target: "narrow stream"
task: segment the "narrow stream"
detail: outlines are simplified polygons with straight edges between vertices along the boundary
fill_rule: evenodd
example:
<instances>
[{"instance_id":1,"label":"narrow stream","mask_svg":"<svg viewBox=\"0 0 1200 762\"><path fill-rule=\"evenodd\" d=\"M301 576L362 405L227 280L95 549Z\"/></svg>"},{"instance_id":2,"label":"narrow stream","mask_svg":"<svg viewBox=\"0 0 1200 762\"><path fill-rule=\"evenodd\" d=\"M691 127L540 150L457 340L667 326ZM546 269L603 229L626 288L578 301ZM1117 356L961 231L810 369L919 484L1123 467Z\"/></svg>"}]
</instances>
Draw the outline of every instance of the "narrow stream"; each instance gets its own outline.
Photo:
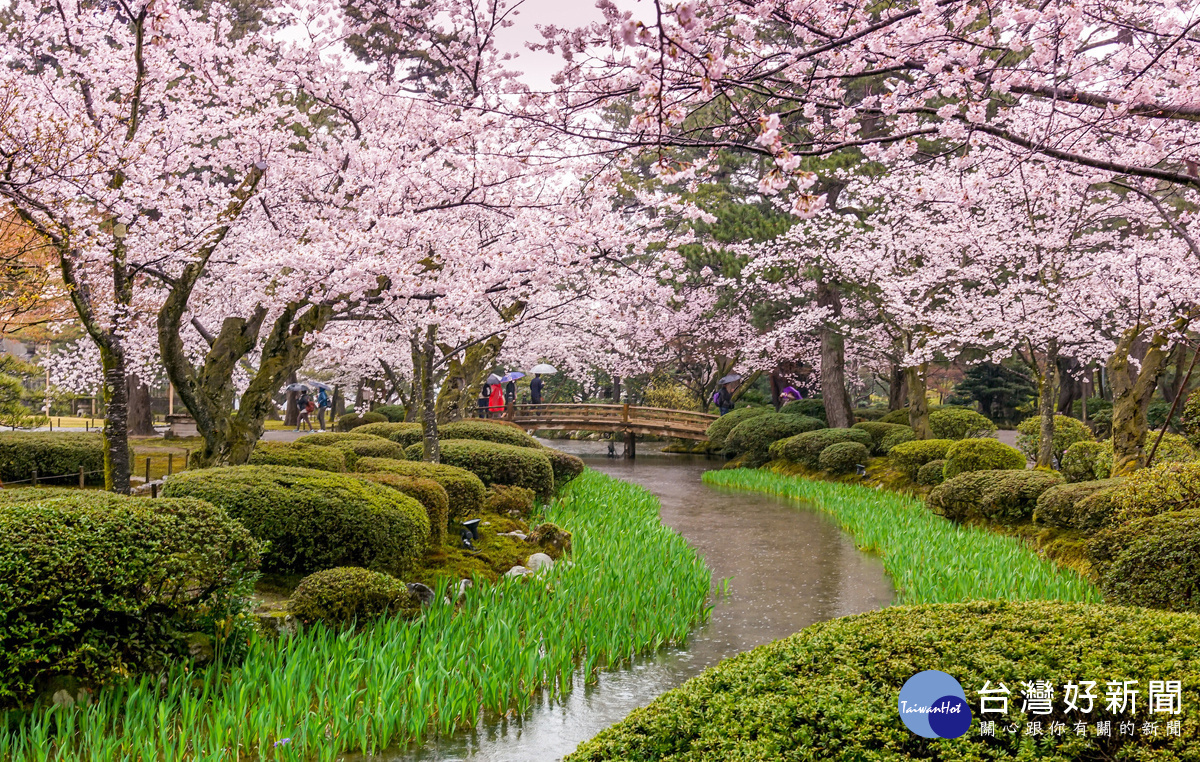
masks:
<instances>
[{"instance_id":1,"label":"narrow stream","mask_svg":"<svg viewBox=\"0 0 1200 762\"><path fill-rule=\"evenodd\" d=\"M680 532L701 553L712 570L714 582L731 577L730 595L715 602L710 622L695 631L685 648L665 649L624 669L602 674L597 684L585 685L578 674L572 692L562 701L541 697L525 717L507 721L485 721L472 732L431 741L423 747L392 759L398 762L473 760L484 762L553 762L572 752L577 745L662 694L727 657L793 633L815 622L880 608L891 603L894 591L879 559L860 552L826 515L763 494L714 488L701 483L701 473L720 464L702 459L650 456L631 461L588 458L588 466L618 478L640 484L661 498L663 522ZM583 446L568 450L587 455Z\"/></svg>"}]
</instances>

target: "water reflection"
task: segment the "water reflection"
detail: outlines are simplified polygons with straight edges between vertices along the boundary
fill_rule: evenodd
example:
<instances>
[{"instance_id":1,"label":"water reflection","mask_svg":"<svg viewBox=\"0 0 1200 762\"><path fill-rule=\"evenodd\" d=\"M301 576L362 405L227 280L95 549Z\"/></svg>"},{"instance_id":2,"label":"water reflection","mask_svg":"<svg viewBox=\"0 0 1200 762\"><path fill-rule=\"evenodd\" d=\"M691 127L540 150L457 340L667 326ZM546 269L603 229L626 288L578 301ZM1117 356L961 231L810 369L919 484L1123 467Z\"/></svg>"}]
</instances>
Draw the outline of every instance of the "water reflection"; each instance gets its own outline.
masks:
<instances>
[{"instance_id":1,"label":"water reflection","mask_svg":"<svg viewBox=\"0 0 1200 762\"><path fill-rule=\"evenodd\" d=\"M588 465L619 478L642 484L661 499L663 521L681 533L703 554L716 580L731 577L730 595L715 602L711 621L694 633L686 648L666 650L645 658L628 669L602 674L597 684L585 686L579 678L567 699L551 701L544 695L524 718L483 722L475 731L436 741L391 759L419 761L479 760L489 762L534 762L558 760L601 730L625 717L629 712L729 656L791 634L815 622L883 607L891 602L894 591L878 559L861 553L827 516L769 496L710 487L700 482L702 471L717 465L710 461L648 456L633 462L591 458Z\"/></svg>"}]
</instances>

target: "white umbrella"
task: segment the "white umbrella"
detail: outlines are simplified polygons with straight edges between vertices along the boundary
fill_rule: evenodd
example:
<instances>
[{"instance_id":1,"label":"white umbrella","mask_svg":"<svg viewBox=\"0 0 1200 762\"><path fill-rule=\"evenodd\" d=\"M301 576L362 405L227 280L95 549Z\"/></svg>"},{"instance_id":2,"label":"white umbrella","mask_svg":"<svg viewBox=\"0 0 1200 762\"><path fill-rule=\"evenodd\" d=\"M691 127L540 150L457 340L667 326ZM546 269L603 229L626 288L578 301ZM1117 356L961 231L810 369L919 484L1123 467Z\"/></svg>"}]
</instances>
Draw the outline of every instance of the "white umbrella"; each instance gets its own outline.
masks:
<instances>
[{"instance_id":1,"label":"white umbrella","mask_svg":"<svg viewBox=\"0 0 1200 762\"><path fill-rule=\"evenodd\" d=\"M543 363L533 366L529 371L535 374L553 374L557 372L557 369L550 365Z\"/></svg>"}]
</instances>

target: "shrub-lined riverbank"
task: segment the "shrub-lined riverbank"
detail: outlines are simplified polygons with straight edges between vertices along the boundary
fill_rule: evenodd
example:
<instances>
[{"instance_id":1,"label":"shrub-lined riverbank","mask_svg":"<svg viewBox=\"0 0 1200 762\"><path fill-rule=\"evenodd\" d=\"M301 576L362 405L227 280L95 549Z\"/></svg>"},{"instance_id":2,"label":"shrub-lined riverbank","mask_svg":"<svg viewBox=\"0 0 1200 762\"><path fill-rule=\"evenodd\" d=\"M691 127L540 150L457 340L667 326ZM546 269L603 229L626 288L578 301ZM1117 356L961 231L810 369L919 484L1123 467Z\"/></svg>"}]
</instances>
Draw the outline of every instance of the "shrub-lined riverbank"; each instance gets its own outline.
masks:
<instances>
[{"instance_id":1,"label":"shrub-lined riverbank","mask_svg":"<svg viewBox=\"0 0 1200 762\"><path fill-rule=\"evenodd\" d=\"M1042 558L1019 539L1001 535L984 528L955 524L931 513L919 499L881 489L781 475L767 471L741 469L705 472L704 479L708 484L760 491L802 501L833 515L843 529L849 532L861 548L879 553L903 603L934 603L984 599L1099 601L1100 596L1092 584Z\"/></svg>"},{"instance_id":2,"label":"shrub-lined riverbank","mask_svg":"<svg viewBox=\"0 0 1200 762\"><path fill-rule=\"evenodd\" d=\"M458 606L436 603L418 620L382 619L358 631L333 632L318 625L280 641L254 640L242 665L228 671L215 666L200 672L182 666L101 691L92 705L13 714L0 734L0 758L83 760L136 758L182 760L253 759L331 759L348 750L370 753L475 724L481 711L523 711L542 687L564 688L577 667L593 672L670 643L683 642L694 625L704 618L711 576L700 558L679 535L659 523L657 500L644 489L587 471L547 508L545 518L573 532L573 557L543 575L475 587ZM454 593L441 589L437 601Z\"/></svg>"}]
</instances>

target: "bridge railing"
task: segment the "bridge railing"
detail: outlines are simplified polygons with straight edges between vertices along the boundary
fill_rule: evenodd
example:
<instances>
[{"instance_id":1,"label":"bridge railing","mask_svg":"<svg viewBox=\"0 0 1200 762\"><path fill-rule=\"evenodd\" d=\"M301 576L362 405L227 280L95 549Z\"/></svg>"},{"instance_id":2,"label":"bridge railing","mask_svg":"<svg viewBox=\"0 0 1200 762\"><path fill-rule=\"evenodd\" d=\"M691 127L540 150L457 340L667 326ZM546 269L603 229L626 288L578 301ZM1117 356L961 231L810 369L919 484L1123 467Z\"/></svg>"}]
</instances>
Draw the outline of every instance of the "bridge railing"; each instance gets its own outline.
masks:
<instances>
[{"instance_id":1,"label":"bridge railing","mask_svg":"<svg viewBox=\"0 0 1200 762\"><path fill-rule=\"evenodd\" d=\"M716 419L716 415L697 412L622 404L566 403L550 403L534 404L527 403L508 406L503 413L503 419L526 424L535 424L540 421L557 424L582 423L624 423L642 425L682 426L691 429L703 430Z\"/></svg>"}]
</instances>

